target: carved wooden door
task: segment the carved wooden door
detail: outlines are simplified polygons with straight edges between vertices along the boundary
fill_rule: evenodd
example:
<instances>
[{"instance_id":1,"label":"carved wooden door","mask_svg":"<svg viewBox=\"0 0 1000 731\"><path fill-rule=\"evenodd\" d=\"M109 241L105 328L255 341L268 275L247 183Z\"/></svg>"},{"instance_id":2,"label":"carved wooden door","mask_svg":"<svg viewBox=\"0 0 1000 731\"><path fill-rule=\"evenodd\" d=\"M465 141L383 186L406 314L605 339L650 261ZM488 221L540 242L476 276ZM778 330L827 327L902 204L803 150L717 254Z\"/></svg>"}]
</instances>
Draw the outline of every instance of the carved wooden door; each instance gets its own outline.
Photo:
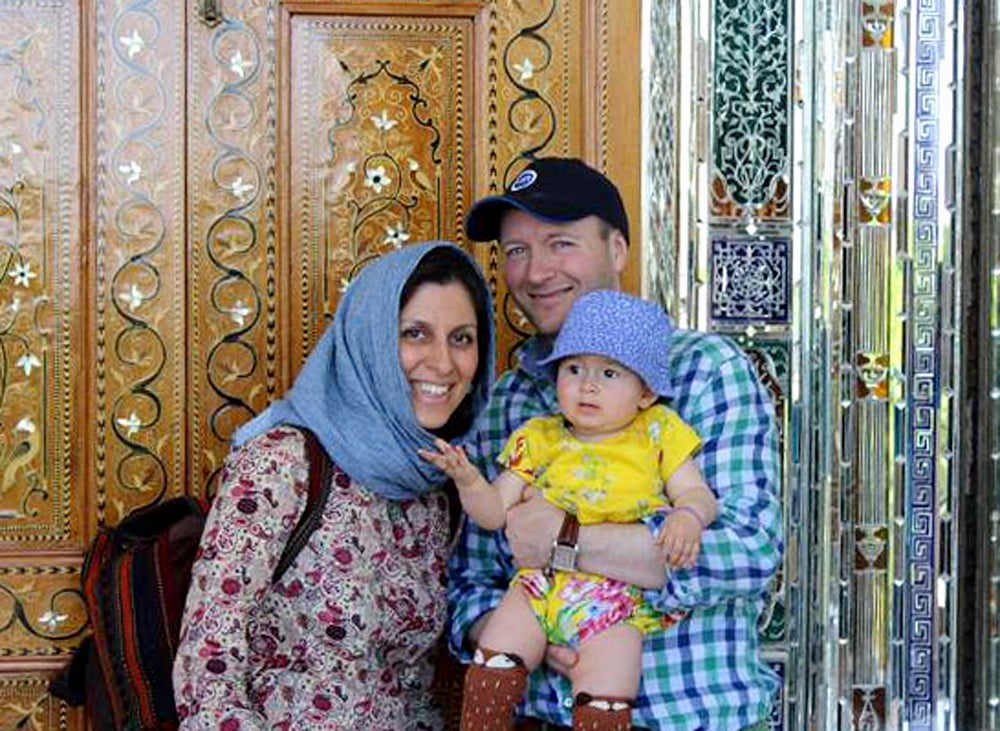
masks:
<instances>
[{"instance_id":1,"label":"carved wooden door","mask_svg":"<svg viewBox=\"0 0 1000 731\"><path fill-rule=\"evenodd\" d=\"M472 200L509 182L524 157L544 153L582 155L618 179L637 221L639 178L639 2L598 1L514 0L435 2L332 2L248 0L0 0L0 439L0 728L83 728L82 715L47 695L47 682L86 633L86 615L77 589L83 552L100 524L117 522L131 508L183 492L209 493L233 429L282 393L329 318L345 283L373 256L420 239L462 239L461 222ZM494 247L480 246L475 250L497 289L504 353L524 331L524 322L503 295Z\"/></svg>"}]
</instances>

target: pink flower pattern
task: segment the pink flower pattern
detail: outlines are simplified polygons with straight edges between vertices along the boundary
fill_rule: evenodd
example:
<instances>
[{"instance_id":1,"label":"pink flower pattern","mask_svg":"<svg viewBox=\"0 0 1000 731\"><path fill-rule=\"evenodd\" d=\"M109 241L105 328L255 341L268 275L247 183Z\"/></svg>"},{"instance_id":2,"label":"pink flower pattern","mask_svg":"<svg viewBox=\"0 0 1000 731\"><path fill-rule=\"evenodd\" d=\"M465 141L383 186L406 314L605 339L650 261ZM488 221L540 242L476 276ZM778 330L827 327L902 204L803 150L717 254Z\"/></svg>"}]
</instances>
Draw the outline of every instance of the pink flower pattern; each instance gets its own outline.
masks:
<instances>
[{"instance_id":1,"label":"pink flower pattern","mask_svg":"<svg viewBox=\"0 0 1000 731\"><path fill-rule=\"evenodd\" d=\"M516 573L513 583L525 592L545 630L548 641L560 644L574 645L583 642L617 624L627 621L647 631L669 628L686 616L686 612L661 613L654 610L643 598L642 590L630 584L598 575L580 572L557 572L551 577L542 570L526 569Z\"/></svg>"},{"instance_id":2,"label":"pink flower pattern","mask_svg":"<svg viewBox=\"0 0 1000 731\"><path fill-rule=\"evenodd\" d=\"M441 722L430 691L433 652L445 622L445 564L448 546L448 505L441 491L407 502L388 501L365 490L337 467L322 522L281 582L272 586L269 579L306 500L308 472L303 438L297 430L278 428L255 438L228 458L195 565L174 673L175 695L183 729L246 731L253 729L365 729L393 731L441 728Z\"/></svg>"}]
</instances>

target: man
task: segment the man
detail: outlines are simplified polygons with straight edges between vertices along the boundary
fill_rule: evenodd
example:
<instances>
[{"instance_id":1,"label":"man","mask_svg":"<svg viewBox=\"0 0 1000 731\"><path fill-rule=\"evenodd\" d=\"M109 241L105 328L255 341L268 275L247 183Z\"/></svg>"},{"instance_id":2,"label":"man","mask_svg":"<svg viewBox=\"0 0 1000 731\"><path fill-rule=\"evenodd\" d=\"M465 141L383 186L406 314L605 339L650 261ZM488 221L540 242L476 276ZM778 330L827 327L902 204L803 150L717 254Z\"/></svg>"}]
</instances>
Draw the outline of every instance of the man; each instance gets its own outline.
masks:
<instances>
[{"instance_id":1,"label":"man","mask_svg":"<svg viewBox=\"0 0 1000 731\"><path fill-rule=\"evenodd\" d=\"M467 521L450 563L450 645L455 653L468 662L485 621L502 596L516 566L569 568L598 573L645 588L650 601L663 612L690 611L676 627L646 636L643 646L643 681L631 715L635 727L673 731L740 731L764 722L779 680L758 655L756 624L768 583L779 567L783 548L777 482L778 463L776 431L771 405L747 360L733 344L714 334L680 330L669 344L674 399L669 405L698 432L704 442L696 460L719 499L719 517L702 535L702 550L694 569L669 571L653 540L664 519L658 515L638 524L577 526L574 519L535 494L509 511L505 532L486 532ZM502 375L494 389L491 403L466 449L489 480L497 476L496 458L509 435L530 417L557 411L557 398L551 370L540 366L576 297L595 289L618 288L629 245L629 223L619 193L607 178L576 159L545 158L531 163L502 195L483 199L472 208L465 227L473 241L499 240L508 290L539 332L520 349L518 366ZM531 675L522 709L524 716L563 726L571 726L575 704L568 679L576 655L569 647L551 647L544 667Z\"/></svg>"}]
</instances>

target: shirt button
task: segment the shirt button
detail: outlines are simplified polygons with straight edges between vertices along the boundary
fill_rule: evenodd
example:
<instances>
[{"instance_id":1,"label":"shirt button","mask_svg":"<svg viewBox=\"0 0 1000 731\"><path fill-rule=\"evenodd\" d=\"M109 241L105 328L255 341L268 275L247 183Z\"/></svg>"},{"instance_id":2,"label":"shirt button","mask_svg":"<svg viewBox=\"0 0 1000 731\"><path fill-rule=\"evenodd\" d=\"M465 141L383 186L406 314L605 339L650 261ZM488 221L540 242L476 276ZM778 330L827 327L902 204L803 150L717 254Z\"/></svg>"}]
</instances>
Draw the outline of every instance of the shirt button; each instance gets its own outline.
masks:
<instances>
[{"instance_id":1,"label":"shirt button","mask_svg":"<svg viewBox=\"0 0 1000 731\"><path fill-rule=\"evenodd\" d=\"M563 705L567 708L572 708L573 706L573 702L572 698L567 698L563 701Z\"/></svg>"}]
</instances>

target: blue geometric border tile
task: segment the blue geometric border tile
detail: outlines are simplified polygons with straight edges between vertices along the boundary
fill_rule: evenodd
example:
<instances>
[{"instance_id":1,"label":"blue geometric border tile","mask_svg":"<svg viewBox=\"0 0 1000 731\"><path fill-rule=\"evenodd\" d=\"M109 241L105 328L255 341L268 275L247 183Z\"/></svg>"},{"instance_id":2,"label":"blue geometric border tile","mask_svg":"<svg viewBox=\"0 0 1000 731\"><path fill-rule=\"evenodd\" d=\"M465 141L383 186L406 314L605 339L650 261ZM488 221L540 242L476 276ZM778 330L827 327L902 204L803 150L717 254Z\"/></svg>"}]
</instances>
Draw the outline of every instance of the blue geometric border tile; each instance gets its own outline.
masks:
<instances>
[{"instance_id":1,"label":"blue geometric border tile","mask_svg":"<svg viewBox=\"0 0 1000 731\"><path fill-rule=\"evenodd\" d=\"M740 323L764 323L786 324L790 322L791 308L791 240L782 238L766 239L739 237L726 238L720 237L711 241L710 265L711 275L711 318L717 322Z\"/></svg>"},{"instance_id":2,"label":"blue geometric border tile","mask_svg":"<svg viewBox=\"0 0 1000 731\"><path fill-rule=\"evenodd\" d=\"M940 229L944 224L940 206L947 173L941 164L942 152L950 142L945 132L949 126L941 120L938 101L949 92L943 70L948 29L946 4L940 0L921 0L911 21L916 33L911 93L915 130L909 153L912 166L912 199L913 283L909 343L907 403L909 418L909 442L913 447L907 484L906 572L909 595L905 604L905 638L906 655L904 712L909 731L930 731L940 725L938 710L942 650L936 626L938 579L936 564L940 504L937 463L940 416L938 386L942 366L939 350L941 288L939 270L946 234Z\"/></svg>"}]
</instances>

